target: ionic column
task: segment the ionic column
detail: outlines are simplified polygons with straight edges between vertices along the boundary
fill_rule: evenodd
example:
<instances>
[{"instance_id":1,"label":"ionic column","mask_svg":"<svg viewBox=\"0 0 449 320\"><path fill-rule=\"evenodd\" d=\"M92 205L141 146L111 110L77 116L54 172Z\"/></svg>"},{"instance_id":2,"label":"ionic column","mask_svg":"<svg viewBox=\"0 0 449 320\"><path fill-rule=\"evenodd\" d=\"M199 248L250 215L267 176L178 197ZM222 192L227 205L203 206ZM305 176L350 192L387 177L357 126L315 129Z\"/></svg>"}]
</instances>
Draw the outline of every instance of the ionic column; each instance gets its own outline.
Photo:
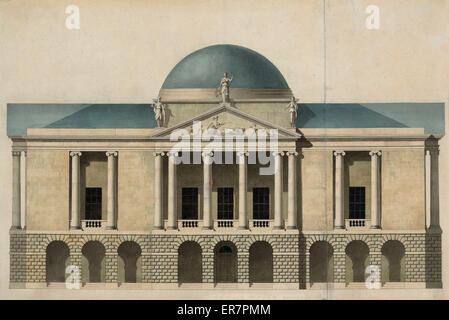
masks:
<instances>
[{"instance_id":1,"label":"ionic column","mask_svg":"<svg viewBox=\"0 0 449 320\"><path fill-rule=\"evenodd\" d=\"M119 152L113 151L111 152L106 152L106 156L108 157L108 188L107 211L107 225L106 229L111 230L116 228L116 192L117 188L116 181L117 181L116 176L116 159Z\"/></svg>"},{"instance_id":2,"label":"ionic column","mask_svg":"<svg viewBox=\"0 0 449 320\"><path fill-rule=\"evenodd\" d=\"M21 229L21 172L21 168L20 164L21 160L21 151L12 151L12 158L13 156L12 163L12 224L11 229Z\"/></svg>"},{"instance_id":3,"label":"ionic column","mask_svg":"<svg viewBox=\"0 0 449 320\"><path fill-rule=\"evenodd\" d=\"M80 229L80 157L82 153L78 151L71 151L70 154L72 166L72 176L71 193L72 197L71 218L71 222L70 229Z\"/></svg>"},{"instance_id":4,"label":"ionic column","mask_svg":"<svg viewBox=\"0 0 449 320\"><path fill-rule=\"evenodd\" d=\"M274 207L275 212L274 221L274 225L273 229L282 229L283 225L282 216L282 208L283 180L283 161L282 156L285 154L282 152L277 152L273 155L275 155L275 189L274 194L275 192Z\"/></svg>"},{"instance_id":5,"label":"ionic column","mask_svg":"<svg viewBox=\"0 0 449 320\"><path fill-rule=\"evenodd\" d=\"M238 229L248 229L249 219L248 221L247 200L247 153L243 152L238 152L239 168L239 225Z\"/></svg>"},{"instance_id":6,"label":"ionic column","mask_svg":"<svg viewBox=\"0 0 449 320\"><path fill-rule=\"evenodd\" d=\"M297 181L296 162L296 158L299 152L287 152L288 158L288 224L287 229L297 229Z\"/></svg>"},{"instance_id":7,"label":"ionic column","mask_svg":"<svg viewBox=\"0 0 449 320\"><path fill-rule=\"evenodd\" d=\"M176 173L177 169L176 160L177 153L170 152L168 160L168 224L167 229L173 230L178 229L177 220L177 188L176 184L177 182Z\"/></svg>"},{"instance_id":8,"label":"ionic column","mask_svg":"<svg viewBox=\"0 0 449 320\"><path fill-rule=\"evenodd\" d=\"M212 204L211 200L212 196L211 188L212 176L212 152L208 153L203 153L203 212L203 229L212 229L213 227L212 208Z\"/></svg>"},{"instance_id":9,"label":"ionic column","mask_svg":"<svg viewBox=\"0 0 449 320\"><path fill-rule=\"evenodd\" d=\"M371 229L380 229L380 196L379 198L380 193L379 186L380 186L379 181L379 158L381 155L381 151L370 151L371 161Z\"/></svg>"},{"instance_id":10,"label":"ionic column","mask_svg":"<svg viewBox=\"0 0 449 320\"><path fill-rule=\"evenodd\" d=\"M334 198L335 204L335 229L345 229L344 212L344 191L343 193L344 187L344 159L345 151L334 151L335 161L335 200Z\"/></svg>"},{"instance_id":11,"label":"ionic column","mask_svg":"<svg viewBox=\"0 0 449 320\"><path fill-rule=\"evenodd\" d=\"M164 152L156 152L152 154L155 156L155 173L154 196L154 224L153 229L163 229L163 218L162 195L162 176L163 172L162 161L162 157L164 156Z\"/></svg>"}]
</instances>

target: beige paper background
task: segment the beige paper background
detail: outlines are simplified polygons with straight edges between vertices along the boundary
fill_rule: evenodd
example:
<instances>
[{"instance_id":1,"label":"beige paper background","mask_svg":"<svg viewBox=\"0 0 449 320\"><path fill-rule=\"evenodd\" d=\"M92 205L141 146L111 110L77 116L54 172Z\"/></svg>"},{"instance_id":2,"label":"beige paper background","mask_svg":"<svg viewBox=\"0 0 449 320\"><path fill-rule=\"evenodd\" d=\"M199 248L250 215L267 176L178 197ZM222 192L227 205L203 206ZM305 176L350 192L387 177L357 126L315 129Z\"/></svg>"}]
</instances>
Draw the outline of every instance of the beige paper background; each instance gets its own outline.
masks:
<instances>
[{"instance_id":1,"label":"beige paper background","mask_svg":"<svg viewBox=\"0 0 449 320\"><path fill-rule=\"evenodd\" d=\"M115 0L107 1L65 0L41 1L0 0L0 252L0 298L119 298L162 299L167 298L218 299L269 298L275 299L326 298L397 298L440 299L449 297L449 218L449 139L441 139L440 166L440 213L443 232L443 289L407 290L339 290L330 292L315 290L171 290L137 291L115 290L106 291L86 290L8 290L9 268L9 229L11 222L11 142L6 136L6 103L150 103L157 94L165 78L176 63L189 53L208 45L224 43L241 45L261 53L278 67L296 96L304 103L337 102L446 102L446 132L448 132L449 78L449 0L315 0L293 0L275 1L261 0L171 1ZM80 7L81 30L68 30L65 26L65 9L70 3ZM366 8L369 4L380 7L380 30L365 29Z\"/></svg>"}]
</instances>

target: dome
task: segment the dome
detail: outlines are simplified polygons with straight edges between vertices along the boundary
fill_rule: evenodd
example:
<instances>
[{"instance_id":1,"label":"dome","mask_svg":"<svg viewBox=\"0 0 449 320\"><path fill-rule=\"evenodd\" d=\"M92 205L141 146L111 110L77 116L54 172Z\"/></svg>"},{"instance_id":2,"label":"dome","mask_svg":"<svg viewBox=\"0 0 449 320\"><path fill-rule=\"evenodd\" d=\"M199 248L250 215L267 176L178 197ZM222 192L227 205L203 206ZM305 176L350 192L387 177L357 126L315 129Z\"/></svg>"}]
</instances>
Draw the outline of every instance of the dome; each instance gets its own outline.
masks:
<instances>
[{"instance_id":1,"label":"dome","mask_svg":"<svg viewBox=\"0 0 449 320\"><path fill-rule=\"evenodd\" d=\"M206 89L217 88L219 84L224 72L235 75L230 88L256 88L279 89L287 89L289 88L284 78L277 68L265 57L250 49L234 45L213 45L196 51L187 56L176 65L169 74L163 84L162 89L185 89L189 88Z\"/></svg>"}]
</instances>

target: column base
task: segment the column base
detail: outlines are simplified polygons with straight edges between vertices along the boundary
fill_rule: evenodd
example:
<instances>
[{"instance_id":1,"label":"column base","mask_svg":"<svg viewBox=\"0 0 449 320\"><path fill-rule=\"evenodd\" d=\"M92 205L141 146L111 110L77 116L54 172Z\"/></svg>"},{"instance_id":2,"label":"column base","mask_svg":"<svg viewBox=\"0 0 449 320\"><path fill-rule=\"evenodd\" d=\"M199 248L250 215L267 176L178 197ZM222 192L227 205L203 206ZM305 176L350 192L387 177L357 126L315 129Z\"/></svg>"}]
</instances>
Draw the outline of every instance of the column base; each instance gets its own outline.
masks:
<instances>
[{"instance_id":1,"label":"column base","mask_svg":"<svg viewBox=\"0 0 449 320\"><path fill-rule=\"evenodd\" d=\"M11 226L10 230L21 230L23 229L19 226Z\"/></svg>"},{"instance_id":2,"label":"column base","mask_svg":"<svg viewBox=\"0 0 449 320\"><path fill-rule=\"evenodd\" d=\"M335 226L334 229L338 230L342 230L347 229L343 226Z\"/></svg>"},{"instance_id":3,"label":"column base","mask_svg":"<svg viewBox=\"0 0 449 320\"><path fill-rule=\"evenodd\" d=\"M178 230L178 228L176 227L169 226L168 225L167 230Z\"/></svg>"},{"instance_id":4,"label":"column base","mask_svg":"<svg viewBox=\"0 0 449 320\"><path fill-rule=\"evenodd\" d=\"M370 226L370 229L381 229L381 227L379 226Z\"/></svg>"},{"instance_id":5,"label":"column base","mask_svg":"<svg viewBox=\"0 0 449 320\"><path fill-rule=\"evenodd\" d=\"M163 230L164 228L162 226L158 227L160 226L153 226L153 230Z\"/></svg>"},{"instance_id":6,"label":"column base","mask_svg":"<svg viewBox=\"0 0 449 320\"><path fill-rule=\"evenodd\" d=\"M107 225L106 230L115 230L118 228L114 227L108 226Z\"/></svg>"},{"instance_id":7,"label":"column base","mask_svg":"<svg viewBox=\"0 0 449 320\"><path fill-rule=\"evenodd\" d=\"M287 226L287 229L291 230L295 230L298 229L297 226Z\"/></svg>"},{"instance_id":8,"label":"column base","mask_svg":"<svg viewBox=\"0 0 449 320\"><path fill-rule=\"evenodd\" d=\"M70 230L81 230L81 227L79 226L72 226L71 225Z\"/></svg>"},{"instance_id":9,"label":"column base","mask_svg":"<svg viewBox=\"0 0 449 320\"><path fill-rule=\"evenodd\" d=\"M203 225L202 230L211 230L214 228L212 226L208 227L209 226L204 226Z\"/></svg>"},{"instance_id":10,"label":"column base","mask_svg":"<svg viewBox=\"0 0 449 320\"><path fill-rule=\"evenodd\" d=\"M275 226L271 229L276 230L283 230L283 227L281 226Z\"/></svg>"}]
</instances>

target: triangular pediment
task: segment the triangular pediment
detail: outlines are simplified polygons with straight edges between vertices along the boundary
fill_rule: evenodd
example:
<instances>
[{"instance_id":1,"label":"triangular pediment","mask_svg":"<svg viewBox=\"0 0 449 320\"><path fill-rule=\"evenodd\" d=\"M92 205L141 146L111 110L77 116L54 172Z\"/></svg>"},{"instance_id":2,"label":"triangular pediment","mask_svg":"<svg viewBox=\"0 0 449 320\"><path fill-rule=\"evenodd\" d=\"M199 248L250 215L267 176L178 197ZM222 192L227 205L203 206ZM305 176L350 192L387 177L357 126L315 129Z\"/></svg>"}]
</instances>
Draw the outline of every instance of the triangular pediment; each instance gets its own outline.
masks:
<instances>
[{"instance_id":1,"label":"triangular pediment","mask_svg":"<svg viewBox=\"0 0 449 320\"><path fill-rule=\"evenodd\" d=\"M253 130L256 132L263 129L268 134L270 134L270 130L277 130L278 138L295 139L299 139L302 135L297 132L295 128L289 129L278 126L267 121L248 114L228 104L223 104L219 106L188 120L168 128L162 128L151 136L153 138L168 138L175 130L185 130L184 132L194 135L199 129L203 132L208 129L214 129L224 133L226 129L236 130L241 129L244 131L249 130Z\"/></svg>"}]
</instances>

